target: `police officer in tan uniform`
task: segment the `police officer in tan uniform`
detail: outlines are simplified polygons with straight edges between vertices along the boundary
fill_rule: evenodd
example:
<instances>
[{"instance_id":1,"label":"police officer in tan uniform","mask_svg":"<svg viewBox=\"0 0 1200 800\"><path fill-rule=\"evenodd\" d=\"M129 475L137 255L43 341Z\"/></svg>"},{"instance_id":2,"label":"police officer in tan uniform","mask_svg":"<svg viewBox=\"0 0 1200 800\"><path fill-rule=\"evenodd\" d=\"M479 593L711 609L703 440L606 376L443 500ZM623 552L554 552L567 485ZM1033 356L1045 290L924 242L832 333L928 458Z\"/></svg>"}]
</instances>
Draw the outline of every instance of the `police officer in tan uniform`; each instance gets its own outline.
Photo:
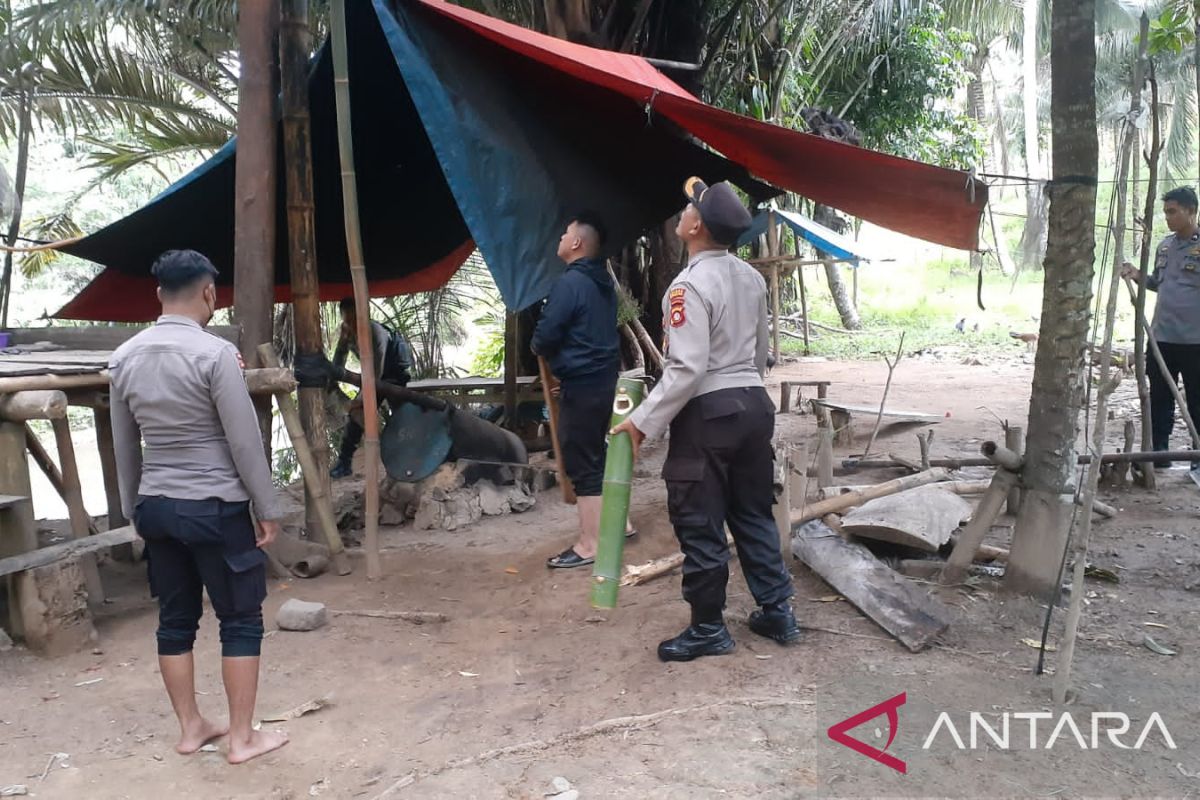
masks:
<instances>
[{"instance_id":1,"label":"police officer in tan uniform","mask_svg":"<svg viewBox=\"0 0 1200 800\"><path fill-rule=\"evenodd\" d=\"M662 381L639 408L613 432L630 432L636 452L643 439L670 431L669 451L662 473L667 486L669 513L684 556L682 592L691 609L691 624L681 634L660 644L657 653L663 661L684 661L732 652L735 644L723 620L730 554L724 528L729 525L747 583L760 608L750 615L751 631L785 645L802 637L789 601L794 589L780 550L779 534L773 518L773 436L775 409L762 383L768 356L767 289L762 276L728 249L751 225L751 217L727 181L710 187L696 177L684 184L688 203L675 230L688 249L689 262L669 288L663 302L666 336L666 365Z\"/></svg>"}]
</instances>

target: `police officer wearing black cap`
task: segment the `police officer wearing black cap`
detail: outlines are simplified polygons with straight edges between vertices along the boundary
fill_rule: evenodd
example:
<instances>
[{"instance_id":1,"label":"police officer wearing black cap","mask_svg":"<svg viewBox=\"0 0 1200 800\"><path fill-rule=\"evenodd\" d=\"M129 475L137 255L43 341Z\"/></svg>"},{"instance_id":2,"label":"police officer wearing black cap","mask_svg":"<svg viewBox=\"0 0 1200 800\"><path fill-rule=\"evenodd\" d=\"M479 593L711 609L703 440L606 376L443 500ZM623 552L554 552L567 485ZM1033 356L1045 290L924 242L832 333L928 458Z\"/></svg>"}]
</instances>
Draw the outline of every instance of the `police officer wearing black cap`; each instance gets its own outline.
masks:
<instances>
[{"instance_id":1,"label":"police officer wearing black cap","mask_svg":"<svg viewBox=\"0 0 1200 800\"><path fill-rule=\"evenodd\" d=\"M730 554L724 528L731 530L749 589L760 607L749 616L750 630L785 645L801 637L789 600L793 593L790 576L781 555L778 530L773 518L773 437L775 409L762 383L768 356L767 289L762 276L728 249L751 226L751 217L727 181L710 187L696 177L684 184L688 202L675 231L688 248L689 262L668 290L663 302L667 363L661 383L616 432L629 432L636 451L642 440L670 431L669 451L662 473L667 486L669 513L684 556L682 594L691 607L691 625L679 635L660 644L657 653L663 661L688 661L700 656L728 654L736 646L723 620Z\"/></svg>"}]
</instances>

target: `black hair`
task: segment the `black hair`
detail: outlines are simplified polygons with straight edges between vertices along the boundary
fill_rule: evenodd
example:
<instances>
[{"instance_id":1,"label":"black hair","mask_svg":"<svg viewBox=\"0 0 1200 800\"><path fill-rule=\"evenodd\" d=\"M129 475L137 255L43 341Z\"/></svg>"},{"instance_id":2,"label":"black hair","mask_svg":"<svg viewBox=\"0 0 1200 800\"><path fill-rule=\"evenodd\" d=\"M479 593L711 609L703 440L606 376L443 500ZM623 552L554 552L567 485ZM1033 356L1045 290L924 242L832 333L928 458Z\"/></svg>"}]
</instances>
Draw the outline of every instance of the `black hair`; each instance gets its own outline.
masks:
<instances>
[{"instance_id":1,"label":"black hair","mask_svg":"<svg viewBox=\"0 0 1200 800\"><path fill-rule=\"evenodd\" d=\"M168 250L161 254L155 261L151 268L151 272L156 278L162 291L168 294L175 294L192 287L207 279L215 280L218 270L206 256L194 250Z\"/></svg>"},{"instance_id":2,"label":"black hair","mask_svg":"<svg viewBox=\"0 0 1200 800\"><path fill-rule=\"evenodd\" d=\"M356 305L354 297L347 297L339 301L339 309L344 314L352 314L356 313Z\"/></svg>"},{"instance_id":3,"label":"black hair","mask_svg":"<svg viewBox=\"0 0 1200 800\"><path fill-rule=\"evenodd\" d=\"M1196 191L1189 187L1186 186L1173 189L1165 193L1162 198L1163 203L1174 201L1180 206L1191 211L1196 211L1200 206L1198 200Z\"/></svg>"},{"instance_id":4,"label":"black hair","mask_svg":"<svg viewBox=\"0 0 1200 800\"><path fill-rule=\"evenodd\" d=\"M568 224L576 224L589 227L596 233L598 247L602 248L606 245L608 236L608 229L600 215L598 213L588 210L582 210L575 214L569 219Z\"/></svg>"}]
</instances>

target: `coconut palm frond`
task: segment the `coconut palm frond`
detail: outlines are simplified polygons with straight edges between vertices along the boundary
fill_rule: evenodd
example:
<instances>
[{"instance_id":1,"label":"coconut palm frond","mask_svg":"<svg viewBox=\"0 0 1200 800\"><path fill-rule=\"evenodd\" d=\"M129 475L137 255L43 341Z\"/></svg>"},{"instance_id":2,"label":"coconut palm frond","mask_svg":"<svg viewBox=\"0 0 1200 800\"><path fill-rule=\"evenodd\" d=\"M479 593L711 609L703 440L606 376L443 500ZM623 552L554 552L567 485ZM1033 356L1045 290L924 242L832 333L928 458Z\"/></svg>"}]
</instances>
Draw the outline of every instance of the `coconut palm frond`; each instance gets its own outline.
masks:
<instances>
[{"instance_id":1,"label":"coconut palm frond","mask_svg":"<svg viewBox=\"0 0 1200 800\"><path fill-rule=\"evenodd\" d=\"M83 235L82 228L65 212L51 216L32 220L23 228L31 238L53 242L77 237ZM26 279L38 277L52 264L60 258L61 254L55 250L43 250L25 254L19 262L19 270Z\"/></svg>"}]
</instances>

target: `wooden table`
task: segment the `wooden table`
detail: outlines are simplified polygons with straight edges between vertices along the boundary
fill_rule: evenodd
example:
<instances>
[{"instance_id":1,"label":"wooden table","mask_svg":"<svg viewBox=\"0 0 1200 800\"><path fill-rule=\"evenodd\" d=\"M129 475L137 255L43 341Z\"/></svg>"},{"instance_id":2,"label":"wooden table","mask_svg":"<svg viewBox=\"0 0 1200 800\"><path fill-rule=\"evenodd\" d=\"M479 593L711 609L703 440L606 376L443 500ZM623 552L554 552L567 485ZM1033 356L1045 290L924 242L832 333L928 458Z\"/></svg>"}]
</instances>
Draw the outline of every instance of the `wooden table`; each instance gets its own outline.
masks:
<instances>
[{"instance_id":1,"label":"wooden table","mask_svg":"<svg viewBox=\"0 0 1200 800\"><path fill-rule=\"evenodd\" d=\"M792 389L802 387L817 387L818 400L826 400L827 392L831 381L815 380L804 380L802 381L781 381L781 388L779 413L787 413L791 411Z\"/></svg>"}]
</instances>

